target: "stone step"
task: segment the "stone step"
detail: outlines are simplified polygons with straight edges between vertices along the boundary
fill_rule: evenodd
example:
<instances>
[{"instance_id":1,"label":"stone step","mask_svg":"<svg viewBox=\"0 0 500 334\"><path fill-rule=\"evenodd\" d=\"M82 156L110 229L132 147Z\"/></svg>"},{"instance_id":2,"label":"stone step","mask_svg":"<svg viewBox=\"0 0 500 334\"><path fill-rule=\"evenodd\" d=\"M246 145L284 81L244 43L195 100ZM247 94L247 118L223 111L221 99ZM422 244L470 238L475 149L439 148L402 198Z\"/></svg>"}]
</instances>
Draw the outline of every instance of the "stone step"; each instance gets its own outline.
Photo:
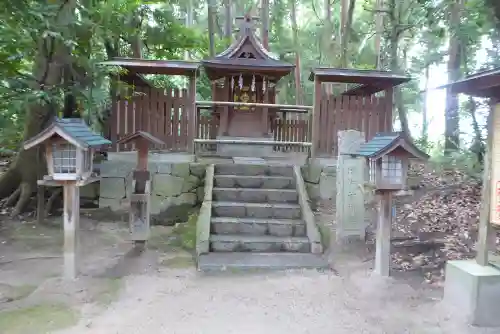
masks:
<instances>
[{"instance_id":1,"label":"stone step","mask_svg":"<svg viewBox=\"0 0 500 334\"><path fill-rule=\"evenodd\" d=\"M225 188L215 187L213 190L213 198L218 201L250 202L254 203L258 202L263 203L298 203L298 194L296 189L273 189L251 188Z\"/></svg>"},{"instance_id":2,"label":"stone step","mask_svg":"<svg viewBox=\"0 0 500 334\"><path fill-rule=\"evenodd\" d=\"M307 237L288 237L266 236L238 235L218 235L212 234L210 237L210 245L211 251L218 252L272 252L287 252L310 253L310 244Z\"/></svg>"},{"instance_id":3,"label":"stone step","mask_svg":"<svg viewBox=\"0 0 500 334\"><path fill-rule=\"evenodd\" d=\"M265 218L288 219L301 219L301 210L300 205L296 204L282 203L255 203L233 202L212 202L212 208L213 216L222 217L251 218Z\"/></svg>"},{"instance_id":4,"label":"stone step","mask_svg":"<svg viewBox=\"0 0 500 334\"><path fill-rule=\"evenodd\" d=\"M270 219L248 218L218 217L211 218L211 231L215 234L234 234L257 235L268 235L282 237L289 237L293 236L298 237L302 237L306 236L306 227L304 221L297 219Z\"/></svg>"},{"instance_id":5,"label":"stone step","mask_svg":"<svg viewBox=\"0 0 500 334\"><path fill-rule=\"evenodd\" d=\"M198 269L202 271L246 270L277 270L300 269L321 269L326 270L330 268L328 262L321 254L293 253L287 253L283 252L277 253L246 253L242 252L230 253L219 253L202 254L198 259Z\"/></svg>"},{"instance_id":6,"label":"stone step","mask_svg":"<svg viewBox=\"0 0 500 334\"><path fill-rule=\"evenodd\" d=\"M219 164L215 165L215 174L226 175L233 175L256 176L261 176L265 175L272 176L280 176L293 177L294 174L293 170L293 166L283 165L257 164Z\"/></svg>"},{"instance_id":7,"label":"stone step","mask_svg":"<svg viewBox=\"0 0 500 334\"><path fill-rule=\"evenodd\" d=\"M290 177L280 176L254 176L232 175L214 175L214 187L231 188L253 188L276 189L295 189L295 182L294 178Z\"/></svg>"}]
</instances>

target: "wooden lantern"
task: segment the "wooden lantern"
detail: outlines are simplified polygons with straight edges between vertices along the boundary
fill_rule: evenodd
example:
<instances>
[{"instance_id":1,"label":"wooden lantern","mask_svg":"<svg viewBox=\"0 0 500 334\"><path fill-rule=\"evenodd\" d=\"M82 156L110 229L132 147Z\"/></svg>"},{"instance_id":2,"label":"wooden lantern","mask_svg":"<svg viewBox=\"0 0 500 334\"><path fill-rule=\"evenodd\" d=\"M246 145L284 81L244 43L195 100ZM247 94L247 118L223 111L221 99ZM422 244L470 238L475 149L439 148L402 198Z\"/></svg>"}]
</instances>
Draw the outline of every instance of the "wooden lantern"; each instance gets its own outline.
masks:
<instances>
[{"instance_id":1,"label":"wooden lantern","mask_svg":"<svg viewBox=\"0 0 500 334\"><path fill-rule=\"evenodd\" d=\"M397 191L405 189L407 184L408 168L410 159L416 159L425 161L430 157L419 149L402 133L395 133L379 133L370 141L361 145L357 153L358 154L367 158L368 169L369 173L369 182L374 186L377 191Z\"/></svg>"},{"instance_id":2,"label":"wooden lantern","mask_svg":"<svg viewBox=\"0 0 500 334\"><path fill-rule=\"evenodd\" d=\"M367 158L369 173L369 183L374 186L379 201L376 237L376 246L374 272L382 276L389 276L391 256L390 256L392 220L393 216L392 209L392 198L394 194L406 188L409 159L427 160L429 156L420 150L402 133L380 133L368 142L360 145L357 154Z\"/></svg>"},{"instance_id":3,"label":"wooden lantern","mask_svg":"<svg viewBox=\"0 0 500 334\"><path fill-rule=\"evenodd\" d=\"M45 151L48 175L44 176L44 180L65 181L80 181L85 180L91 177L93 172L93 158L95 148L104 145L112 144L110 141L96 134L80 119L60 119L56 118L48 127L39 134L24 143L24 149L26 150L41 144L45 146Z\"/></svg>"},{"instance_id":4,"label":"wooden lantern","mask_svg":"<svg viewBox=\"0 0 500 334\"><path fill-rule=\"evenodd\" d=\"M26 141L23 146L26 151L38 145L44 145L46 157L48 174L44 176L43 180L38 180L38 184L48 186L63 186L64 202L64 211L63 215L64 227L64 278L69 279L75 279L78 274L79 250L78 241L80 198L79 187L100 179L92 176L94 148L112 143L110 141L95 133L80 119L63 119L55 118L53 122L44 130L34 137Z\"/></svg>"}]
</instances>

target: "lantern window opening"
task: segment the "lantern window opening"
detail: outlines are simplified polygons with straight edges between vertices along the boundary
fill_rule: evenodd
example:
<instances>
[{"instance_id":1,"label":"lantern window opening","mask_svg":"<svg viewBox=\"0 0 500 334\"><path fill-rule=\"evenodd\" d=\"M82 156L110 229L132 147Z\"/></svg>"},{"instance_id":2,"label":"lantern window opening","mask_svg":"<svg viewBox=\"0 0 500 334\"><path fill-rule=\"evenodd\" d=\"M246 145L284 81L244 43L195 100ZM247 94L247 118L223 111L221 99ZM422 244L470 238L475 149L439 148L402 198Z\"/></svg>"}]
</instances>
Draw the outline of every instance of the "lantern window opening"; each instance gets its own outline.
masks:
<instances>
[{"instance_id":1,"label":"lantern window opening","mask_svg":"<svg viewBox=\"0 0 500 334\"><path fill-rule=\"evenodd\" d=\"M402 172L403 174L403 167L402 160L397 157L393 156L384 156L382 159L382 178L387 181L393 184L399 184L403 183L402 176L403 178Z\"/></svg>"},{"instance_id":2,"label":"lantern window opening","mask_svg":"<svg viewBox=\"0 0 500 334\"><path fill-rule=\"evenodd\" d=\"M75 174L77 170L77 150L75 146L69 143L62 143L60 144L53 144L53 166L55 174Z\"/></svg>"}]
</instances>

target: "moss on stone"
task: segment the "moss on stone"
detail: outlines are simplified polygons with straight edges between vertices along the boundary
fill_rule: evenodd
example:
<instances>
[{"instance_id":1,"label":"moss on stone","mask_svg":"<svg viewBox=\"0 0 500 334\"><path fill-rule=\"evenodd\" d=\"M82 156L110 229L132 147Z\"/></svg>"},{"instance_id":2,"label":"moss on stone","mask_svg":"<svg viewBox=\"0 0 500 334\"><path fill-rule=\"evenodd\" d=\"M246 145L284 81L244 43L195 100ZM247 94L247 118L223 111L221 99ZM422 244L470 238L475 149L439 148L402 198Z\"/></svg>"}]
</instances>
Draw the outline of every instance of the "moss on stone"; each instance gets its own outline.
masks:
<instances>
[{"instance_id":1,"label":"moss on stone","mask_svg":"<svg viewBox=\"0 0 500 334\"><path fill-rule=\"evenodd\" d=\"M323 249L326 250L330 247L331 239L331 233L332 233L331 229L327 226L320 222L316 222L320 234L321 240L322 246L323 244Z\"/></svg>"},{"instance_id":2,"label":"moss on stone","mask_svg":"<svg viewBox=\"0 0 500 334\"><path fill-rule=\"evenodd\" d=\"M186 223L183 223L176 225L173 231L173 235L175 236L176 243L181 247L187 250L194 250L196 246L196 225L198 217L198 212L191 214L188 219Z\"/></svg>"},{"instance_id":3,"label":"moss on stone","mask_svg":"<svg viewBox=\"0 0 500 334\"><path fill-rule=\"evenodd\" d=\"M8 311L0 312L0 333L11 334L33 334L48 333L75 325L78 320L78 314L68 306L60 304L39 304L39 305Z\"/></svg>"}]
</instances>

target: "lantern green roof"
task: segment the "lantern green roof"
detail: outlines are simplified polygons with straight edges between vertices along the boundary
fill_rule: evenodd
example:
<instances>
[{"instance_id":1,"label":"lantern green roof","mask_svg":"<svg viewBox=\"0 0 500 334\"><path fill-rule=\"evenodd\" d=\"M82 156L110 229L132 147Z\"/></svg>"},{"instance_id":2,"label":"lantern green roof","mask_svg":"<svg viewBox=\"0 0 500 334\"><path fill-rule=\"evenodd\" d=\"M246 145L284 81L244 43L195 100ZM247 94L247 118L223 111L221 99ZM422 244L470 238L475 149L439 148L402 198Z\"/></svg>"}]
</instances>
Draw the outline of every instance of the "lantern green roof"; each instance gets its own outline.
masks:
<instances>
[{"instance_id":1,"label":"lantern green roof","mask_svg":"<svg viewBox=\"0 0 500 334\"><path fill-rule=\"evenodd\" d=\"M411 158L419 159L424 161L429 159L429 156L414 145L412 141L402 132L393 132L389 133L378 133L369 141L361 145L356 153L358 155L373 159L377 159L389 153L398 148L401 148L408 152Z\"/></svg>"},{"instance_id":2,"label":"lantern green roof","mask_svg":"<svg viewBox=\"0 0 500 334\"><path fill-rule=\"evenodd\" d=\"M88 148L111 144L111 141L94 132L82 119L72 118L55 118L53 122L45 129L35 136L23 143L23 146L26 150L40 144L56 135L66 140L76 146L87 151Z\"/></svg>"}]
</instances>

